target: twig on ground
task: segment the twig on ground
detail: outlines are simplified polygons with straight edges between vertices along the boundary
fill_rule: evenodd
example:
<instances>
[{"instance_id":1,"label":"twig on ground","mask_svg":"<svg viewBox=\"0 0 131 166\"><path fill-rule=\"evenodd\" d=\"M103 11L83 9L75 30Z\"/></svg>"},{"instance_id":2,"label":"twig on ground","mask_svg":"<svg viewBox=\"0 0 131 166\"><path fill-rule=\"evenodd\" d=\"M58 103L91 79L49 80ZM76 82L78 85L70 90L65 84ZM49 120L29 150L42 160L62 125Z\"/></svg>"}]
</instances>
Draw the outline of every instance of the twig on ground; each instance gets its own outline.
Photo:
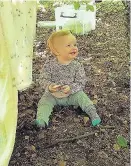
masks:
<instances>
[{"instance_id":1,"label":"twig on ground","mask_svg":"<svg viewBox=\"0 0 131 166\"><path fill-rule=\"evenodd\" d=\"M59 143L70 142L74 141L78 139L84 138L95 134L97 132L90 132L92 133L87 133L83 135L78 136L71 138L64 139L60 139L56 140L57 141L51 144L46 146L46 148L49 148L58 144ZM99 132L100 132L100 131L99 130Z\"/></svg>"},{"instance_id":2,"label":"twig on ground","mask_svg":"<svg viewBox=\"0 0 131 166\"><path fill-rule=\"evenodd\" d=\"M100 125L100 129L115 129L115 126L110 126L108 125L104 126Z\"/></svg>"},{"instance_id":3,"label":"twig on ground","mask_svg":"<svg viewBox=\"0 0 131 166\"><path fill-rule=\"evenodd\" d=\"M60 143L70 142L80 139L85 138L89 136L91 136L97 133L101 132L101 130L100 130L93 132L84 134L84 135L77 136L72 138L62 139L55 140L57 141L51 144L46 146L45 148L49 148L59 144ZM107 126L109 125L105 126L100 126L99 130L100 129L113 129L116 127L112 126Z\"/></svg>"}]
</instances>

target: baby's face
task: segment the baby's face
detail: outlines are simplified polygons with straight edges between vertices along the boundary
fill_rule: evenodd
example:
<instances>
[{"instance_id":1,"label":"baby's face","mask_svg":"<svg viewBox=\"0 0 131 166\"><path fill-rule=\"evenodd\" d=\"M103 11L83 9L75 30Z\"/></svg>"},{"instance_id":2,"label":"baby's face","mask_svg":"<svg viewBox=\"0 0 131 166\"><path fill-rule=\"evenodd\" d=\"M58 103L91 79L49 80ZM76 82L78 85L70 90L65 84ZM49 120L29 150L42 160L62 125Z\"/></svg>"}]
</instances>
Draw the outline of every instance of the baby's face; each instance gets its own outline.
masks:
<instances>
[{"instance_id":1,"label":"baby's face","mask_svg":"<svg viewBox=\"0 0 131 166\"><path fill-rule=\"evenodd\" d=\"M78 54L78 50L76 40L76 38L71 34L68 35L56 38L56 40L54 40L54 45L56 52L57 50L58 55L62 57L63 59L67 60L71 60L75 58Z\"/></svg>"}]
</instances>

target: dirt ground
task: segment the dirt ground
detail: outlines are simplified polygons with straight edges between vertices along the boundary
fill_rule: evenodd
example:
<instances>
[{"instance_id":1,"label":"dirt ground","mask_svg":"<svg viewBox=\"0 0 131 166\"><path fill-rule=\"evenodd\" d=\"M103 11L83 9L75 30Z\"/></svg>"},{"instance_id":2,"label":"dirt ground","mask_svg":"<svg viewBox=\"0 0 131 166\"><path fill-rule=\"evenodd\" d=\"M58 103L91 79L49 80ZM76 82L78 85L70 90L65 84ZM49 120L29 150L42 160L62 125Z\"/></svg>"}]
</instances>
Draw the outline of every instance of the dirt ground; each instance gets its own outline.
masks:
<instances>
[{"instance_id":1,"label":"dirt ground","mask_svg":"<svg viewBox=\"0 0 131 166\"><path fill-rule=\"evenodd\" d=\"M86 116L79 108L67 107L55 107L51 119L51 125L46 130L38 130L32 126L32 122L35 118L37 109L37 104L43 93L42 89L39 85L39 74L47 54L46 49L46 41L49 35L52 31L52 29L37 28L36 38L34 42L33 76L34 86L22 92L19 92L19 98L18 109L19 107L18 122L15 146L9 166L129 166L129 88L129 43L128 20L126 16L124 8L121 2L113 3L104 3L98 4L97 19L97 23L96 30L92 31L89 35L77 36L79 51L79 59L84 65L88 80L85 89L85 91L95 104L102 121L101 125L97 127L91 127L90 119L86 124ZM114 144L116 144L116 139L119 134L128 140L128 148L122 148L118 150L114 149ZM54 16L50 10L45 13L39 12L37 20L54 20ZM48 147L50 145L61 139L75 138L84 134L93 132L93 134L83 138L77 139L73 141L62 142Z\"/></svg>"}]
</instances>

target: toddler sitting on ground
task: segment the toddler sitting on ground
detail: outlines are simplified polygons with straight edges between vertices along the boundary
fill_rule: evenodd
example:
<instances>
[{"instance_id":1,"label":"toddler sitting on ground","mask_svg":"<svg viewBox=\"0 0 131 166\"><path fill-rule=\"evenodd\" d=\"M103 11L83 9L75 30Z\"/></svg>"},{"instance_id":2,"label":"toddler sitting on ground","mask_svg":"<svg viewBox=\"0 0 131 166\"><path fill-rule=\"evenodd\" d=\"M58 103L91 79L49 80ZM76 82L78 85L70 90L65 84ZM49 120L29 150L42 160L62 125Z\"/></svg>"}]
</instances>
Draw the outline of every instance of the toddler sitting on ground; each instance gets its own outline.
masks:
<instances>
[{"instance_id":1,"label":"toddler sitting on ground","mask_svg":"<svg viewBox=\"0 0 131 166\"><path fill-rule=\"evenodd\" d=\"M78 50L75 36L70 33L70 31L67 31L61 30L56 32L52 33L47 42L48 47L53 55L47 59L45 63L43 68L43 72L41 75L41 79L40 84L42 85L45 90L45 92L40 100L38 104L37 115L35 122L35 124L39 127L43 127L48 126L49 118L52 112L55 105L70 106L68 105L80 106L83 111L85 111L90 118L93 126L99 125L98 124L102 121L97 113L95 108L92 102L88 97L83 91L86 81L85 72L83 66L76 59L76 58L78 54Z\"/></svg>"}]
</instances>

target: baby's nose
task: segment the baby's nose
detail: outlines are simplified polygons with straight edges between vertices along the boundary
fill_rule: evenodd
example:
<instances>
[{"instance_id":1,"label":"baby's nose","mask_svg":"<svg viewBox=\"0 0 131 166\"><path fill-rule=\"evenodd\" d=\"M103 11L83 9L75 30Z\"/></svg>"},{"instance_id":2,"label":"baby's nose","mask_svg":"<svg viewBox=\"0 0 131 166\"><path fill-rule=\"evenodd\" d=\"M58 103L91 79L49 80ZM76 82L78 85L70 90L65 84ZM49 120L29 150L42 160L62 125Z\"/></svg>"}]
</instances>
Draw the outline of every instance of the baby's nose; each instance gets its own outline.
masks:
<instances>
[{"instance_id":1,"label":"baby's nose","mask_svg":"<svg viewBox=\"0 0 131 166\"><path fill-rule=\"evenodd\" d=\"M74 50L72 51L77 51L76 47L72 49Z\"/></svg>"}]
</instances>

